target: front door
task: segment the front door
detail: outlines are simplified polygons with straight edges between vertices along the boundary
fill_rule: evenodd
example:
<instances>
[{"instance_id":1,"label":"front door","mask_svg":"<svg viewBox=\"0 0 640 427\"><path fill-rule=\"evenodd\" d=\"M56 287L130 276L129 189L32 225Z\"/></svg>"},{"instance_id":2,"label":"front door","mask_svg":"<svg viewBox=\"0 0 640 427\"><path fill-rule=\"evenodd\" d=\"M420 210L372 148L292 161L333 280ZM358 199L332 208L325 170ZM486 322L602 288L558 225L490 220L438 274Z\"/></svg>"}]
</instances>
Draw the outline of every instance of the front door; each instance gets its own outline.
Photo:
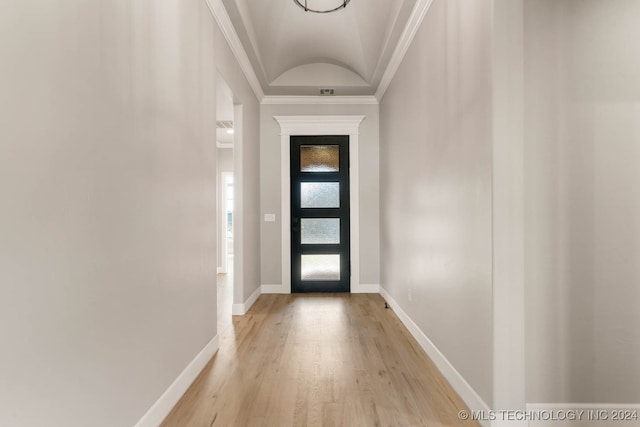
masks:
<instances>
[{"instance_id":1,"label":"front door","mask_svg":"<svg viewBox=\"0 0 640 427\"><path fill-rule=\"evenodd\" d=\"M291 264L292 268L291 273L292 292L350 292L349 202L349 136L291 136Z\"/></svg>"}]
</instances>

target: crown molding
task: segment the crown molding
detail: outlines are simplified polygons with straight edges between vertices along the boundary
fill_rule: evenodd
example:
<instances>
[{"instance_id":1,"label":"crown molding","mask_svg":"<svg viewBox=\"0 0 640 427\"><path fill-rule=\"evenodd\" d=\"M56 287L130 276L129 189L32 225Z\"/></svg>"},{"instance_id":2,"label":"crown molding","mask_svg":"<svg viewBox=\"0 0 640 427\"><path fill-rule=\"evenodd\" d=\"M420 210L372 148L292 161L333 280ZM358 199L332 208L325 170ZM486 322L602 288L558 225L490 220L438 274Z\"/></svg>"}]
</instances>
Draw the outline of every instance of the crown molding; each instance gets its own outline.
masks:
<instances>
[{"instance_id":1,"label":"crown molding","mask_svg":"<svg viewBox=\"0 0 640 427\"><path fill-rule=\"evenodd\" d=\"M262 100L261 104L266 105L279 105L292 104L296 105L319 104L342 105L374 105L378 104L378 100L373 96L265 96Z\"/></svg>"},{"instance_id":2,"label":"crown molding","mask_svg":"<svg viewBox=\"0 0 640 427\"><path fill-rule=\"evenodd\" d=\"M405 28L402 33L397 45L375 93L375 98L380 102L394 77L408 49L434 0L417 0Z\"/></svg>"},{"instance_id":3,"label":"crown molding","mask_svg":"<svg viewBox=\"0 0 640 427\"><path fill-rule=\"evenodd\" d=\"M229 45L233 53L259 102L264 98L264 93L253 67L236 31L226 10L221 0L205 0L207 5Z\"/></svg>"}]
</instances>

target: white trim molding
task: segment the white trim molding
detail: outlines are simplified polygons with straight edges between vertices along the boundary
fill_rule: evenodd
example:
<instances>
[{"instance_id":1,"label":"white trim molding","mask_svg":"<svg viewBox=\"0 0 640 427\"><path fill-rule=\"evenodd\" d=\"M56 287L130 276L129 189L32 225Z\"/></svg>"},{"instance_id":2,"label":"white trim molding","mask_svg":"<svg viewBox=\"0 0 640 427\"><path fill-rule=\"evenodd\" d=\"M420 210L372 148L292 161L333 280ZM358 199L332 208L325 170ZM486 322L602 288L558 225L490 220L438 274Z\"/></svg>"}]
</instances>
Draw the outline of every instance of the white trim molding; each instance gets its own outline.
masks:
<instances>
[{"instance_id":1,"label":"white trim molding","mask_svg":"<svg viewBox=\"0 0 640 427\"><path fill-rule=\"evenodd\" d=\"M378 100L373 96L265 96L262 101L262 105L316 105L320 104L325 105L378 105Z\"/></svg>"},{"instance_id":2,"label":"white trim molding","mask_svg":"<svg viewBox=\"0 0 640 427\"><path fill-rule=\"evenodd\" d=\"M406 53L432 4L434 0L417 0L404 30L393 53L376 91L375 98L380 102L394 77Z\"/></svg>"},{"instance_id":3,"label":"white trim molding","mask_svg":"<svg viewBox=\"0 0 640 427\"><path fill-rule=\"evenodd\" d=\"M211 340L188 365L153 405L136 424L135 427L155 427L159 426L207 364L219 348L219 338L217 334Z\"/></svg>"},{"instance_id":4,"label":"white trim molding","mask_svg":"<svg viewBox=\"0 0 640 427\"><path fill-rule=\"evenodd\" d=\"M352 286L351 289L351 293L360 293L365 294L363 293L374 294L379 294L380 292L380 285L378 284L359 284L356 286Z\"/></svg>"},{"instance_id":5,"label":"white trim molding","mask_svg":"<svg viewBox=\"0 0 640 427\"><path fill-rule=\"evenodd\" d=\"M262 294L286 294L291 292L289 290L288 292L282 284L264 284L261 286L262 292Z\"/></svg>"},{"instance_id":6,"label":"white trim molding","mask_svg":"<svg viewBox=\"0 0 640 427\"><path fill-rule=\"evenodd\" d=\"M404 325L440 371L449 383L467 405L471 411L480 412L486 414L490 414L490 408L444 355L416 324L385 289L381 286L380 293ZM480 420L480 424L485 427L490 427L490 421L486 421Z\"/></svg>"},{"instance_id":7,"label":"white trim molding","mask_svg":"<svg viewBox=\"0 0 640 427\"><path fill-rule=\"evenodd\" d=\"M225 38L229 45L244 74L258 101L261 102L264 97L264 92L242 43L223 4L222 0L205 0L205 1Z\"/></svg>"},{"instance_id":8,"label":"white trim molding","mask_svg":"<svg viewBox=\"0 0 640 427\"><path fill-rule=\"evenodd\" d=\"M289 158L289 139L284 139L285 136L289 137L293 135L348 135L356 140L358 139L360 122L366 117L362 115L328 116L274 116L274 119L281 125L281 141L285 141L285 148L287 148L287 161ZM351 162L358 159L349 157ZM350 137L350 146L353 141ZM289 175L289 169L285 172ZM350 148L350 155L352 150Z\"/></svg>"},{"instance_id":9,"label":"white trim molding","mask_svg":"<svg viewBox=\"0 0 640 427\"><path fill-rule=\"evenodd\" d=\"M233 304L232 309L232 315L239 315L241 316L246 314L256 301L262 293L262 288L259 286L250 296L244 303L240 304Z\"/></svg>"},{"instance_id":10,"label":"white trim molding","mask_svg":"<svg viewBox=\"0 0 640 427\"><path fill-rule=\"evenodd\" d=\"M281 128L281 228L282 250L282 282L281 293L291 293L291 253L290 230L290 137L297 135L349 135L350 179L350 242L351 276L350 284L352 291L360 287L359 278L360 271L359 260L359 163L358 156L359 152L358 143L360 123L365 119L365 115L346 115L342 116L274 116Z\"/></svg>"},{"instance_id":11,"label":"white trim molding","mask_svg":"<svg viewBox=\"0 0 640 427\"><path fill-rule=\"evenodd\" d=\"M216 141L216 147L222 149L233 149L233 143L222 142Z\"/></svg>"}]
</instances>

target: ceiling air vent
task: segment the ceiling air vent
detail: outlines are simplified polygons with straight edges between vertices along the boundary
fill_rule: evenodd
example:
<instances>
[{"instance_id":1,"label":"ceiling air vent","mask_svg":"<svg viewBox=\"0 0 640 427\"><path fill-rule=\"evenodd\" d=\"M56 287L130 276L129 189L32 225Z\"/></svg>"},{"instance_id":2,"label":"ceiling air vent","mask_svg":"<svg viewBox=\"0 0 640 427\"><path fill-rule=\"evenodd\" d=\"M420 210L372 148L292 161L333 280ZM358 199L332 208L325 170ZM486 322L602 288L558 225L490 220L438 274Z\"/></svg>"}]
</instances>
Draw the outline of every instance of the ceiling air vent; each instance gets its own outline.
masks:
<instances>
[{"instance_id":1,"label":"ceiling air vent","mask_svg":"<svg viewBox=\"0 0 640 427\"><path fill-rule=\"evenodd\" d=\"M333 88L321 88L320 91L320 95L323 96L331 96L335 95L335 89Z\"/></svg>"},{"instance_id":2,"label":"ceiling air vent","mask_svg":"<svg viewBox=\"0 0 640 427\"><path fill-rule=\"evenodd\" d=\"M215 122L218 129L233 129L233 121L225 120L219 120Z\"/></svg>"}]
</instances>

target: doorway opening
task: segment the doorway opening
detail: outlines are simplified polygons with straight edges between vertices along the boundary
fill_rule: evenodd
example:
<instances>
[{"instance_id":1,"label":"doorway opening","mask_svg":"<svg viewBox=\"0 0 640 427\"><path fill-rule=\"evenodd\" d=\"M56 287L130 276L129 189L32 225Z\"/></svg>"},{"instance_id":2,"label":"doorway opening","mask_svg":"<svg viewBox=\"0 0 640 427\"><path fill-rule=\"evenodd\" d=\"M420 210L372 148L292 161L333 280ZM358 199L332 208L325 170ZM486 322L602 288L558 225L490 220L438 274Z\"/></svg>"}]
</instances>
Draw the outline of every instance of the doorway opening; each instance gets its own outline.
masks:
<instances>
[{"instance_id":1,"label":"doorway opening","mask_svg":"<svg viewBox=\"0 0 640 427\"><path fill-rule=\"evenodd\" d=\"M235 111L233 93L219 73L216 80L216 135L217 157L217 216L218 220L217 247L217 258L218 316L218 324L223 325L230 321L232 312L234 290L234 228L235 218L234 209L234 186L235 160L237 140L234 117Z\"/></svg>"}]
</instances>

